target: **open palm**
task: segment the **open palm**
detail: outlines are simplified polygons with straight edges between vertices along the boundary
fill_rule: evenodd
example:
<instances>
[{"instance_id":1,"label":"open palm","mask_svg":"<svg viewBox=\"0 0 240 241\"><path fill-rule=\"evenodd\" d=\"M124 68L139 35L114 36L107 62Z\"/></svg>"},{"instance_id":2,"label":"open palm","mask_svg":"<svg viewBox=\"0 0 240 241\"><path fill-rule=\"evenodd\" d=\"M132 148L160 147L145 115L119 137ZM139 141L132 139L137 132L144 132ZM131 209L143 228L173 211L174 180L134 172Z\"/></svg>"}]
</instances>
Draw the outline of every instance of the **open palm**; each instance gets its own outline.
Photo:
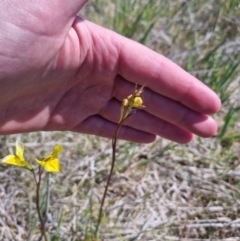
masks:
<instances>
[{"instance_id":1,"label":"open palm","mask_svg":"<svg viewBox=\"0 0 240 241\"><path fill-rule=\"evenodd\" d=\"M152 142L157 134L181 144L190 141L193 133L205 137L213 135L217 129L215 121L207 115L217 111L220 107L220 101L214 93L198 80L164 57L137 43L108 30L75 16L87 0L74 1L46 0L40 2L11 0L12 1L0 1L0 25L2 29L0 36L0 134L6 134L44 130L68 130L83 133L93 134L106 137L112 137L119 119L121 101L134 91L135 84L146 86L142 95L146 109L138 111L127 120L118 137L128 140L140 142Z\"/></svg>"}]
</instances>

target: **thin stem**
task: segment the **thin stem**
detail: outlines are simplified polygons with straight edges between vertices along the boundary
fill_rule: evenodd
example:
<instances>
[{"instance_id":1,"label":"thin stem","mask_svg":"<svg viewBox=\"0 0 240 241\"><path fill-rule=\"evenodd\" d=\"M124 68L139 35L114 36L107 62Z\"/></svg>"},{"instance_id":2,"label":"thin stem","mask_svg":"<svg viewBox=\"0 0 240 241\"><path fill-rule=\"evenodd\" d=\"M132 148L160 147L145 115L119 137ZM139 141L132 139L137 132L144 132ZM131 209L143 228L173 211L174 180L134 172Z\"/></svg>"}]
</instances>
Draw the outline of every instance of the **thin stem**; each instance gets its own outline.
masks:
<instances>
[{"instance_id":1,"label":"thin stem","mask_svg":"<svg viewBox=\"0 0 240 241\"><path fill-rule=\"evenodd\" d=\"M50 198L50 174L47 172L46 176L47 175L46 179L47 177L47 185L46 190L47 188L46 193L46 205L45 216L44 225L46 228L46 225L49 220L49 214Z\"/></svg>"},{"instance_id":2,"label":"thin stem","mask_svg":"<svg viewBox=\"0 0 240 241\"><path fill-rule=\"evenodd\" d=\"M142 100L140 97L141 94L145 85L145 83L138 91L137 87L137 83L135 89L133 93L125 99L123 100L120 111L120 119L116 130L112 139L112 160L111 165L110 172L108 176L107 183L105 187L104 193L101 201L98 219L95 233L95 237L97 237L98 231L102 218L102 216L103 208L107 192L114 169L116 157L116 145L119 132L120 128L125 120L132 114L133 114L132 109L146 107L142 105Z\"/></svg>"},{"instance_id":3,"label":"thin stem","mask_svg":"<svg viewBox=\"0 0 240 241\"><path fill-rule=\"evenodd\" d=\"M116 156L116 149L117 139L119 132L120 128L125 120L129 117L129 115L125 115L125 118L122 119L118 125L113 137L112 142L112 160L111 165L110 172L108 176L107 183L105 187L104 193L101 201L99 213L96 229L95 233L95 237L97 236L98 230L101 223L102 217L103 208L106 196L110 182L113 172L115 164Z\"/></svg>"},{"instance_id":4,"label":"thin stem","mask_svg":"<svg viewBox=\"0 0 240 241\"><path fill-rule=\"evenodd\" d=\"M39 165L39 176L37 181L37 179L34 170L33 173L36 184L36 205L37 211L41 226L41 234L40 241L43 235L45 240L46 241L47 241L46 233L45 228L44 222L41 214L40 203L40 193L41 177L41 168Z\"/></svg>"}]
</instances>

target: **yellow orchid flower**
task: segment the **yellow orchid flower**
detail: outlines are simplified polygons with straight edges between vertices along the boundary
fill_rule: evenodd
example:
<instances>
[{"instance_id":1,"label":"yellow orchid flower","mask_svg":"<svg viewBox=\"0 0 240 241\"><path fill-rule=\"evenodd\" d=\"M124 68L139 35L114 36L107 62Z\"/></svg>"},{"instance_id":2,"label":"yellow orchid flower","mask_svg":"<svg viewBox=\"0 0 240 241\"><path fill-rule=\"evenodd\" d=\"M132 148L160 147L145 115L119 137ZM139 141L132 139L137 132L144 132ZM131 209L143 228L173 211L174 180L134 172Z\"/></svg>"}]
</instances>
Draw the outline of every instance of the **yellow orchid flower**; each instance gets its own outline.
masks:
<instances>
[{"instance_id":1,"label":"yellow orchid flower","mask_svg":"<svg viewBox=\"0 0 240 241\"><path fill-rule=\"evenodd\" d=\"M143 103L143 101L141 97L140 96L143 91L144 85L139 89L137 89L137 84L133 93L134 94L129 95L127 98L122 101L122 105L121 107L119 123L127 117L130 113L132 109L133 108L140 109L146 107L142 105ZM125 111L125 116L124 114Z\"/></svg>"},{"instance_id":2,"label":"yellow orchid flower","mask_svg":"<svg viewBox=\"0 0 240 241\"><path fill-rule=\"evenodd\" d=\"M135 97L133 101L133 107L136 108L142 108L145 106L142 105L143 101L141 97Z\"/></svg>"},{"instance_id":3,"label":"yellow orchid flower","mask_svg":"<svg viewBox=\"0 0 240 241\"><path fill-rule=\"evenodd\" d=\"M60 165L58 157L60 152L61 152L62 148L60 145L55 145L53 149L53 152L45 157L44 159L40 160L36 159L36 162L40 165L46 170L44 171L51 172L59 172L60 170Z\"/></svg>"},{"instance_id":4,"label":"yellow orchid flower","mask_svg":"<svg viewBox=\"0 0 240 241\"><path fill-rule=\"evenodd\" d=\"M2 159L2 163L6 164L13 165L28 169L28 170L32 171L33 169L31 165L25 160L24 155L24 145L22 143L16 142L16 154L14 155L8 155Z\"/></svg>"}]
</instances>

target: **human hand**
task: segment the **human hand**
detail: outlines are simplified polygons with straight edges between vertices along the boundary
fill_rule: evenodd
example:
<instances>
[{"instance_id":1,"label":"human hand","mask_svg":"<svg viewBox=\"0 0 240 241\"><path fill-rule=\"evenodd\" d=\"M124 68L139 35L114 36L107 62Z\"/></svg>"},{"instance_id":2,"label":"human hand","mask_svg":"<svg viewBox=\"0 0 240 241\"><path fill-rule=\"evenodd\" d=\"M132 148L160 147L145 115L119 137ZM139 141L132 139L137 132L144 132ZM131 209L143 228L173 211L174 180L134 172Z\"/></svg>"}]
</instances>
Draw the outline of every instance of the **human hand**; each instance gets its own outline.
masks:
<instances>
[{"instance_id":1,"label":"human hand","mask_svg":"<svg viewBox=\"0 0 240 241\"><path fill-rule=\"evenodd\" d=\"M0 134L7 134L38 131L66 130L97 135L105 137L111 137L116 129L119 118L121 101L134 91L135 83L140 86L145 84L144 92L142 93L145 109L139 110L126 121L120 131L119 138L139 142L151 142L158 135L176 142L183 143L189 142L194 134L204 137L208 137L216 133L217 125L213 119L207 115L217 112L220 107L220 101L216 94L198 80L169 60L145 47L116 33L75 16L87 0L69 1L55 0L51 1L43 0L39 2L11 0L10 1L0 1Z\"/></svg>"}]
</instances>

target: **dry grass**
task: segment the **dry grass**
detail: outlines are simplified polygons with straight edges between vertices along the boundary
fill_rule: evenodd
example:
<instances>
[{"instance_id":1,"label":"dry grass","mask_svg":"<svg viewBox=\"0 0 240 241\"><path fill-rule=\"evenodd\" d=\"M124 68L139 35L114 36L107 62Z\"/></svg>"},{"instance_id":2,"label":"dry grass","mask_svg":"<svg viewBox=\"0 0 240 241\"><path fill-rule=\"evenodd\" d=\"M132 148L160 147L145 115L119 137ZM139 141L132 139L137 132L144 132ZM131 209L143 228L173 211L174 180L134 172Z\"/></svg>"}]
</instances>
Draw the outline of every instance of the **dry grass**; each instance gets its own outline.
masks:
<instances>
[{"instance_id":1,"label":"dry grass","mask_svg":"<svg viewBox=\"0 0 240 241\"><path fill-rule=\"evenodd\" d=\"M154 7L144 14L131 37L137 40L143 39L144 27L148 28L154 21L154 27L144 41L146 45L164 54L203 80L218 92L224 102L222 110L215 116L221 127L218 135L209 139L196 138L193 142L187 145L178 145L159 138L153 144L141 145L119 141L116 168L106 202L105 216L100 231L102 240L152 241L165 240L173 241L224 240L233 241L240 240L240 140L232 135L240 133L239 110L240 99L239 86L239 57L238 53L240 49L239 20L240 7L237 1L189 1L176 0L168 3L161 1L151 1ZM28 149L27 157L32 160L37 156L48 153L55 144L61 144L63 148L61 163L63 172L56 176L51 187L51 206L52 222L48 224L51 241L64 240L81 241L91 240L92 229L96 221L100 202L108 174L111 157L111 140L66 132L43 133L3 136L0 142L0 153L3 157L13 148L16 139L24 143ZM30 173L12 167L0 166L0 240L13 241L38 240L39 234L36 211L34 204L34 182ZM131 11L132 15L127 15L128 11L120 13L125 17L120 18L115 11L114 1L94 0L86 7L84 14L99 24L112 28L116 27L115 21L120 28L116 30L120 32L132 25L139 13L137 6ZM158 15L149 18L154 8ZM234 108L234 113L229 112L230 107ZM226 71L232 71L228 76ZM141 0L141 4L147 3ZM125 34L131 34L130 30Z\"/></svg>"}]
</instances>

